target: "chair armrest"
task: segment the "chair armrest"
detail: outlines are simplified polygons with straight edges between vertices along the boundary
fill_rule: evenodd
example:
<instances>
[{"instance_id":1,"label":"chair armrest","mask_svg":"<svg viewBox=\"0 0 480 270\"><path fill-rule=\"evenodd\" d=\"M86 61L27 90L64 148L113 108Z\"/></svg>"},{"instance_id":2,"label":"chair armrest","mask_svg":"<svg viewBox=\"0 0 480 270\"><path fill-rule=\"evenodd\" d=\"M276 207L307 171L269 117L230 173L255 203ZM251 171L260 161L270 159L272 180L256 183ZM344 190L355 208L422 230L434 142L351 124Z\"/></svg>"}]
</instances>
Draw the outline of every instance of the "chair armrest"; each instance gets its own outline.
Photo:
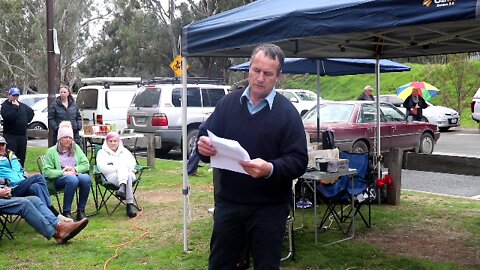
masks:
<instances>
[{"instance_id":1,"label":"chair armrest","mask_svg":"<svg viewBox=\"0 0 480 270\"><path fill-rule=\"evenodd\" d=\"M150 166L136 165L135 168L136 171L142 171L146 169L150 169Z\"/></svg>"}]
</instances>

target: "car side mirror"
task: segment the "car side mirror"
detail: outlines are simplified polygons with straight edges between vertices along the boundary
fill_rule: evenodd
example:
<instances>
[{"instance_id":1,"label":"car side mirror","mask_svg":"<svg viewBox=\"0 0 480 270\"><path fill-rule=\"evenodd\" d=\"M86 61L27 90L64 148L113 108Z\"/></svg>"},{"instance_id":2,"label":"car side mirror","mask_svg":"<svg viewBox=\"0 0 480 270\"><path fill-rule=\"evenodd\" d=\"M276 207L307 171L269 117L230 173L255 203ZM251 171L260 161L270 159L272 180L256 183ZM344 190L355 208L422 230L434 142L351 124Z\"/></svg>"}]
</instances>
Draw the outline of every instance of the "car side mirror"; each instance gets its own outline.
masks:
<instances>
[{"instance_id":1,"label":"car side mirror","mask_svg":"<svg viewBox=\"0 0 480 270\"><path fill-rule=\"evenodd\" d=\"M292 97L288 100L290 100L290 102L294 103L298 103L299 102L298 99L294 98L296 97Z\"/></svg>"},{"instance_id":2,"label":"car side mirror","mask_svg":"<svg viewBox=\"0 0 480 270\"><path fill-rule=\"evenodd\" d=\"M406 121L409 122L413 122L413 118L410 114L410 116L407 116Z\"/></svg>"}]
</instances>

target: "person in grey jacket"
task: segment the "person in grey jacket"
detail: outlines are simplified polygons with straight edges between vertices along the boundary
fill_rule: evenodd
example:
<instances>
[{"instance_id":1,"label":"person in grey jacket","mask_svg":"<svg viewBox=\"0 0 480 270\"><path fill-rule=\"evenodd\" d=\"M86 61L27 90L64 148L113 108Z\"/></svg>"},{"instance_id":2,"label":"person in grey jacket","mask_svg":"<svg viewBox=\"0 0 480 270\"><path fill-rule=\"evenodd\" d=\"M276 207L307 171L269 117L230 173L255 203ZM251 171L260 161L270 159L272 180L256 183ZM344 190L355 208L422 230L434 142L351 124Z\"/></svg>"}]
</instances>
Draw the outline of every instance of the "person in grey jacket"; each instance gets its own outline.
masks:
<instances>
[{"instance_id":1,"label":"person in grey jacket","mask_svg":"<svg viewBox=\"0 0 480 270\"><path fill-rule=\"evenodd\" d=\"M81 144L81 140L78 131L82 129L82 121L81 114L77 105L71 94L70 90L66 85L61 85L59 91L59 95L52 104L49 108L48 114L49 126L54 132L54 138L57 138L57 134L59 125L62 121L71 121L72 127L74 134L74 141L79 145Z\"/></svg>"}]
</instances>

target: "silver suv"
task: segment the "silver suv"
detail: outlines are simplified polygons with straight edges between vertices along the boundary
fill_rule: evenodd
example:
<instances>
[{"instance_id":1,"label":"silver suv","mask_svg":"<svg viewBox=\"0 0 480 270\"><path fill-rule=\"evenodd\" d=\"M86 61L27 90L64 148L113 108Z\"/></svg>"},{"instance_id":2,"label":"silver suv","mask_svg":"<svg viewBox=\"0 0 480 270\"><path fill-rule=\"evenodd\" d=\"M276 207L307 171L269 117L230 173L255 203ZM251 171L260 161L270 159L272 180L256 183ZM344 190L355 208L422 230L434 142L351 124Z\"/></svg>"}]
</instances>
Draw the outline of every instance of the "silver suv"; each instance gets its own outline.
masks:
<instances>
[{"instance_id":1,"label":"silver suv","mask_svg":"<svg viewBox=\"0 0 480 270\"><path fill-rule=\"evenodd\" d=\"M158 156L167 153L171 150L181 148L182 142L182 111L181 104L182 86L181 81L177 78L156 78L146 83L144 88L139 89L134 96L127 113L127 126L135 132L147 135L154 135L155 141L155 151ZM189 155L198 134L198 130L201 123L204 122L213 111L215 106L220 99L228 93L229 86L225 85L224 81L219 79L195 78L188 78L187 83L187 105L188 153Z\"/></svg>"}]
</instances>

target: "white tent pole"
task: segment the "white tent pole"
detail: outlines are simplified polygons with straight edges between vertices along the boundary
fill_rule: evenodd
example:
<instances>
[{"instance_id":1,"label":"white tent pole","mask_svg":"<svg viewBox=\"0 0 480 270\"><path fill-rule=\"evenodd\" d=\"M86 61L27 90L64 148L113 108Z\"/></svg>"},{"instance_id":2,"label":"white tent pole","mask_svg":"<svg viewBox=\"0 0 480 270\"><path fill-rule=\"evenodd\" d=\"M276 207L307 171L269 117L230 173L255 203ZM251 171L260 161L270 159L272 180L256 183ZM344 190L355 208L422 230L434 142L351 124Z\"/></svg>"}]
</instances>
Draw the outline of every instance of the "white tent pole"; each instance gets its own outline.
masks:
<instances>
[{"instance_id":1,"label":"white tent pole","mask_svg":"<svg viewBox=\"0 0 480 270\"><path fill-rule=\"evenodd\" d=\"M376 136L377 143L376 156L375 156L377 163L377 178L378 180L381 176L380 168L381 164L380 156L381 154L381 140L380 109L380 62L379 57L377 54L375 67L376 91L376 116L377 122L376 120L377 138Z\"/></svg>"},{"instance_id":2,"label":"white tent pole","mask_svg":"<svg viewBox=\"0 0 480 270\"><path fill-rule=\"evenodd\" d=\"M320 60L317 59L316 61L317 65L317 108L316 106L317 114L317 136L316 138L317 142L317 146L320 142L320 101L320 95L321 91L320 80Z\"/></svg>"},{"instance_id":3,"label":"white tent pole","mask_svg":"<svg viewBox=\"0 0 480 270\"><path fill-rule=\"evenodd\" d=\"M188 252L188 234L189 200L189 181L187 171L187 154L188 150L187 141L187 126L186 122L187 116L187 58L182 56L182 103L181 101L182 107L182 154L183 166L182 170L183 172L183 182L182 193L184 197L184 205L183 209L184 215L183 233L184 237L184 252Z\"/></svg>"}]
</instances>

